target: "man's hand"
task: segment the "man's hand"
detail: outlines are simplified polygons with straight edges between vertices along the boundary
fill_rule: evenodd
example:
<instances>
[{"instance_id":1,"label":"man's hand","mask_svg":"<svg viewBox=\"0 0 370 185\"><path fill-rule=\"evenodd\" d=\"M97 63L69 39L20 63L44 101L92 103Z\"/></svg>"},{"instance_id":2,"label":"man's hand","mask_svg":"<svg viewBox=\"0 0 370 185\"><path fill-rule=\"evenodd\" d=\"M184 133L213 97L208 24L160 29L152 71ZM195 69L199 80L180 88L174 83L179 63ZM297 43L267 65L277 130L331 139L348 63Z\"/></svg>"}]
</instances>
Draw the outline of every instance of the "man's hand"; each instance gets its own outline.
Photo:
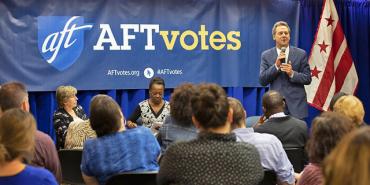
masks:
<instances>
[{"instance_id":1,"label":"man's hand","mask_svg":"<svg viewBox=\"0 0 370 185\"><path fill-rule=\"evenodd\" d=\"M267 118L266 119L265 115L261 115L258 121L257 122L253 127L255 128L263 124L265 123L263 122L265 122Z\"/></svg>"},{"instance_id":2,"label":"man's hand","mask_svg":"<svg viewBox=\"0 0 370 185\"><path fill-rule=\"evenodd\" d=\"M127 121L127 127L130 128L136 128L137 126L137 124L131 121Z\"/></svg>"},{"instance_id":3,"label":"man's hand","mask_svg":"<svg viewBox=\"0 0 370 185\"><path fill-rule=\"evenodd\" d=\"M280 65L280 67L281 71L282 71L288 74L289 77L291 77L293 73L292 67L290 62L288 63L284 63Z\"/></svg>"},{"instance_id":4,"label":"man's hand","mask_svg":"<svg viewBox=\"0 0 370 185\"><path fill-rule=\"evenodd\" d=\"M281 52L280 53L280 54L277 58L275 62L276 67L279 68L280 68L281 64L281 60L284 59L284 61L286 57L285 53Z\"/></svg>"}]
</instances>

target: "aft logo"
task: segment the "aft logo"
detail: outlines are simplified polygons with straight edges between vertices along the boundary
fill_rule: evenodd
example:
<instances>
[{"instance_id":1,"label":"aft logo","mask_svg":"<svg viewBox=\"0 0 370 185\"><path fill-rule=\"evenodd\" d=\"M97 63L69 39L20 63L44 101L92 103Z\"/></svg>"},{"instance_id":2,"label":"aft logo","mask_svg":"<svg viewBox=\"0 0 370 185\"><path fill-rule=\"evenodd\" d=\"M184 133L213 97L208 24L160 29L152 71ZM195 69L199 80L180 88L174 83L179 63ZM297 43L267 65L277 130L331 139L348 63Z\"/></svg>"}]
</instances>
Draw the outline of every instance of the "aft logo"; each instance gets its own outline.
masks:
<instances>
[{"instance_id":1,"label":"aft logo","mask_svg":"<svg viewBox=\"0 0 370 185\"><path fill-rule=\"evenodd\" d=\"M84 45L84 31L92 28L93 26L89 24L84 24L84 18L80 16L38 16L38 48L45 61L55 68L60 71L64 70L71 66L78 58L82 52Z\"/></svg>"}]
</instances>

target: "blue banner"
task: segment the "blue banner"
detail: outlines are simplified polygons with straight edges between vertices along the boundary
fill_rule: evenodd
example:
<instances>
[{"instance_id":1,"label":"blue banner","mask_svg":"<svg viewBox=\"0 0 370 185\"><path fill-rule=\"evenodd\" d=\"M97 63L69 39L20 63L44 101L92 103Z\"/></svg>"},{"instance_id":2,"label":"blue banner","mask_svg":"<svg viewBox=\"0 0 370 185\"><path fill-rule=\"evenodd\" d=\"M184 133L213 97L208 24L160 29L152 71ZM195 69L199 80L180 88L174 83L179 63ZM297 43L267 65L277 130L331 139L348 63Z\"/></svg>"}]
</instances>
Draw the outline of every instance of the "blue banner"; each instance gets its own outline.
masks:
<instances>
[{"instance_id":1,"label":"blue banner","mask_svg":"<svg viewBox=\"0 0 370 185\"><path fill-rule=\"evenodd\" d=\"M84 1L72 0L24 1L2 0L0 6L0 83L17 80L25 83L30 91L54 91L57 86L67 84L75 86L80 90L115 89L140 89L147 88L149 79L156 75L165 79L167 87L174 87L183 82L213 82L230 87L259 87L258 78L261 51L275 46L271 31L274 22L281 20L288 21L292 30L291 41L294 46L298 39L299 1L255 0L122 0L105 1L101 0Z\"/></svg>"}]
</instances>

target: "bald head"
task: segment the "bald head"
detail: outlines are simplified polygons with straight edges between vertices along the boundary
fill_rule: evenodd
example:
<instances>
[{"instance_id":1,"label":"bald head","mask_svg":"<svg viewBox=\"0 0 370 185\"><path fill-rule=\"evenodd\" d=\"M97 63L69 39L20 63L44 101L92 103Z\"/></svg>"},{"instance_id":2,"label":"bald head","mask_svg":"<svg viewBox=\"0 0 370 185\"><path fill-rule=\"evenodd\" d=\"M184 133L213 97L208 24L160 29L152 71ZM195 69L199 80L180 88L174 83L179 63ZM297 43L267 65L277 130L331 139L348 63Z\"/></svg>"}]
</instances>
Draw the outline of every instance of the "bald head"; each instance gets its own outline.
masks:
<instances>
[{"instance_id":1,"label":"bald head","mask_svg":"<svg viewBox=\"0 0 370 185\"><path fill-rule=\"evenodd\" d=\"M0 107L3 112L9 109L16 108L20 108L26 111L29 111L28 98L28 94L25 85L19 82L10 82L2 85L0 89Z\"/></svg>"},{"instance_id":2,"label":"bald head","mask_svg":"<svg viewBox=\"0 0 370 185\"><path fill-rule=\"evenodd\" d=\"M265 113L266 117L268 114L268 116L279 112L284 112L285 104L283 96L278 92L273 90L270 90L263 95L262 102L263 109Z\"/></svg>"}]
</instances>

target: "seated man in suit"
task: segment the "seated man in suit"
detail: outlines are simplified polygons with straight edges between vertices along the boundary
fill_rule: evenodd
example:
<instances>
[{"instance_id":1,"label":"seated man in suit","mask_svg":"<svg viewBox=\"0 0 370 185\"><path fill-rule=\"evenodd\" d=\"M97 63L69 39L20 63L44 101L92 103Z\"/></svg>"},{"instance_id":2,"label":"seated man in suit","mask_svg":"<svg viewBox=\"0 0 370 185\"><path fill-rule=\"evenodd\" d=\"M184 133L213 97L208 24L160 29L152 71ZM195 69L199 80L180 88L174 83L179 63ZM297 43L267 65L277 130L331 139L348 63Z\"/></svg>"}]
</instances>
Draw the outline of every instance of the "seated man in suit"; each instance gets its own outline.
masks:
<instances>
[{"instance_id":1,"label":"seated man in suit","mask_svg":"<svg viewBox=\"0 0 370 185\"><path fill-rule=\"evenodd\" d=\"M258 127L254 128L255 132L264 133L268 133L276 136L282 143L284 148L304 148L305 145L308 138L307 127L306 122L285 114L284 112L285 106L285 102L283 97L278 91L270 90L263 95L262 102L262 108L266 119L264 123Z\"/></svg>"},{"instance_id":2,"label":"seated man in suit","mask_svg":"<svg viewBox=\"0 0 370 185\"><path fill-rule=\"evenodd\" d=\"M245 122L246 116L246 112L243 107L239 100L229 97L228 99L230 106L233 111L233 119L231 127L233 132L236 133L237 141L242 142L250 143L256 147L259 153L261 159L261 163L262 167L266 170L271 170L276 173L279 185L290 185L294 184L295 180L294 175L294 171L293 167L288 158L283 148L281 143L278 138L273 135L269 134L265 134L255 133L252 128L246 128Z\"/></svg>"}]
</instances>

